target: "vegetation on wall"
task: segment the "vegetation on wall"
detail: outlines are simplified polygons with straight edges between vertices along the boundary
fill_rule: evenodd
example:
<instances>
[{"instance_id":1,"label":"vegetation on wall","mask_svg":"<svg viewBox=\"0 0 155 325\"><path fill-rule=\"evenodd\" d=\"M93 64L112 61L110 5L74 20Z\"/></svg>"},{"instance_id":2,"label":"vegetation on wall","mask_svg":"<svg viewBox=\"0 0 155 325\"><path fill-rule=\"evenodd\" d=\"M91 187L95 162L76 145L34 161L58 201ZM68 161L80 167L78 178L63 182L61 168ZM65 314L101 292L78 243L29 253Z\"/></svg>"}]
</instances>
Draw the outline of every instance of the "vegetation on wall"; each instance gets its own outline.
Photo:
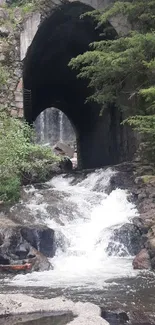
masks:
<instances>
[{"instance_id":1,"label":"vegetation on wall","mask_svg":"<svg viewBox=\"0 0 155 325\"><path fill-rule=\"evenodd\" d=\"M6 84L9 77L9 72L7 67L2 65L0 62L0 90L3 89L3 88Z\"/></svg>"},{"instance_id":2,"label":"vegetation on wall","mask_svg":"<svg viewBox=\"0 0 155 325\"><path fill-rule=\"evenodd\" d=\"M151 154L151 159L155 159L155 0L133 0L131 1L117 1L110 7L105 10L98 10L88 13L96 22L97 28L102 26L113 17L118 15L122 15L127 17L129 23L130 29L127 35L118 35L114 40L101 41L90 44L90 51L71 59L70 66L78 71L78 77L88 79L89 85L92 89L92 95L87 99L99 103L103 109L112 103L123 110L128 109L129 113L129 117L126 121L134 128L144 135L144 139L147 143L147 153Z\"/></svg>"},{"instance_id":3,"label":"vegetation on wall","mask_svg":"<svg viewBox=\"0 0 155 325\"><path fill-rule=\"evenodd\" d=\"M50 148L44 147L33 143L34 134L32 128L26 123L17 119L10 117L3 109L0 112L0 200L5 201L15 201L19 198L20 194L20 185L25 181L31 182L32 177L36 176L38 181L44 181L47 177L50 172L50 167L53 162L58 161L59 158L55 156Z\"/></svg>"}]
</instances>

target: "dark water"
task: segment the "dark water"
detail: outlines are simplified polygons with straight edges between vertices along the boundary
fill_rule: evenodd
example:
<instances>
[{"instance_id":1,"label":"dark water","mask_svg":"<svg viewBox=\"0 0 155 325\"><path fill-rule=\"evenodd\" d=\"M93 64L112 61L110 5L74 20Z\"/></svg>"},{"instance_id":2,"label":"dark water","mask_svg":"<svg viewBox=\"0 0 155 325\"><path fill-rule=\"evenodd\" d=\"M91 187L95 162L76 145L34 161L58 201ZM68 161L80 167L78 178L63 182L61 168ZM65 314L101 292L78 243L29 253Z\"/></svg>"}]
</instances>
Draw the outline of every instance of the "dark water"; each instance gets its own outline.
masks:
<instances>
[{"instance_id":1,"label":"dark water","mask_svg":"<svg viewBox=\"0 0 155 325\"><path fill-rule=\"evenodd\" d=\"M84 287L75 288L73 287L63 288L27 287L12 287L1 283L1 293L24 293L39 298L52 298L64 295L63 296L74 301L91 302L101 307L103 315L111 325L120 325L124 324L139 325L155 325L155 277L153 273L143 272L136 276L138 277L116 279L113 281L107 281L100 290L91 290ZM42 324L51 325L66 324L61 322L56 323L57 319L55 318L55 323L46 323L41 319L37 323L29 322L25 325L44 325ZM117 316L121 313L124 313L128 316L129 320ZM3 325L11 325L5 322L4 321ZM22 325L26 323L18 323Z\"/></svg>"},{"instance_id":2,"label":"dark water","mask_svg":"<svg viewBox=\"0 0 155 325\"><path fill-rule=\"evenodd\" d=\"M40 314L35 313L37 314L25 315L14 317L4 317L0 318L0 325L42 325L64 325L73 320L73 315L71 314L55 315L57 314L45 314L41 316L40 315Z\"/></svg>"}]
</instances>

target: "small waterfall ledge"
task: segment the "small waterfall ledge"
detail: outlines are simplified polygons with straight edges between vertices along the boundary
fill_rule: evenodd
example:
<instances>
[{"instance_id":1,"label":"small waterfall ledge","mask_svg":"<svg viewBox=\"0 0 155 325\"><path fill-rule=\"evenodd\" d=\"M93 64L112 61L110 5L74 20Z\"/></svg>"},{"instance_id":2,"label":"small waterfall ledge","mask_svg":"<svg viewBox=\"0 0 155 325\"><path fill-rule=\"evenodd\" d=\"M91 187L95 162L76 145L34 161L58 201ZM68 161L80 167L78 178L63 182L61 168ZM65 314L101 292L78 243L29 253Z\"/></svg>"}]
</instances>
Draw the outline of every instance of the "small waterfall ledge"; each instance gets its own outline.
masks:
<instances>
[{"instance_id":1,"label":"small waterfall ledge","mask_svg":"<svg viewBox=\"0 0 155 325\"><path fill-rule=\"evenodd\" d=\"M111 179L117 172L110 168L103 170L101 169L91 173L83 179L79 179L75 176L67 176L62 175L54 177L51 181L46 183L47 188L40 190L33 187L25 188L27 199L22 205L21 209L23 214L31 217L31 222L44 225L54 230L55 236L55 256L50 260L54 270L41 273L35 273L24 275L17 275L10 283L11 285L34 286L50 286L54 288L58 286L63 287L70 285L75 287L85 286L89 288L100 288L101 284L110 279L127 276L132 276L136 274L132 269L132 258L129 253L128 246L119 239L119 234L117 238L118 245L116 250L116 238L113 239L114 232L119 229L125 224L132 224L132 219L138 215L136 207L128 199L128 192L118 188L108 193ZM109 244L110 246L110 257L109 254Z\"/></svg>"}]
</instances>

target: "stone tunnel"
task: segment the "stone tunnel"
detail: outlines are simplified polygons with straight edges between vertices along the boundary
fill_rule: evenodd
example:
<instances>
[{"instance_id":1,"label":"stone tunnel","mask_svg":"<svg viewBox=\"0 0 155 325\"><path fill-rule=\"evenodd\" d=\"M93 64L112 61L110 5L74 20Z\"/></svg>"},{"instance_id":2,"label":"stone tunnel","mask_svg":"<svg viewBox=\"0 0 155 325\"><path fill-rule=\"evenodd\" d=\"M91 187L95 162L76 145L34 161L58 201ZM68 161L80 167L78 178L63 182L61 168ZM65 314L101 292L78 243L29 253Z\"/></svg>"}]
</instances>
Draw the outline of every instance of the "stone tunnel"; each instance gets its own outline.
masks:
<instances>
[{"instance_id":1,"label":"stone tunnel","mask_svg":"<svg viewBox=\"0 0 155 325\"><path fill-rule=\"evenodd\" d=\"M68 67L70 59L88 50L91 42L101 39L101 35L100 30L95 29L94 23L90 17L80 18L81 14L94 9L90 6L79 2L62 3L41 23L35 36L31 44L28 49L24 62L23 75L24 97L24 114L26 119L30 124L34 122L38 115L48 107L54 107L59 109L64 112L72 124L76 135L79 161L82 168L94 168L109 165L116 164L122 161L131 159L135 148L133 144L134 138L130 129L121 125L122 119L122 113L114 106L110 107L100 115L100 107L96 104L85 101L90 93L86 80L78 79L75 71ZM105 33L104 39L113 38L116 34L116 30L113 29L110 35Z\"/></svg>"}]
</instances>

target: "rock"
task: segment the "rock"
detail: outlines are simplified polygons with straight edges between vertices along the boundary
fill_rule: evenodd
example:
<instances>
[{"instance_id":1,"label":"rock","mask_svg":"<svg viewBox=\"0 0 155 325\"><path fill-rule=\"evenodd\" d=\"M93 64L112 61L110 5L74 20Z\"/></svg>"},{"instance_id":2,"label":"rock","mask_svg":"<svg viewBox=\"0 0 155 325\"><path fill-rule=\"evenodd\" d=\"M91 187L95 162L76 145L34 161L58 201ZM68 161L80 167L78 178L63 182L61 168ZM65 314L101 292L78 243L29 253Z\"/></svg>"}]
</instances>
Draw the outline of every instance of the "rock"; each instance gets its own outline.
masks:
<instances>
[{"instance_id":1,"label":"rock","mask_svg":"<svg viewBox=\"0 0 155 325\"><path fill-rule=\"evenodd\" d=\"M148 251L151 258L154 258L155 256L155 237L153 238L149 238L147 242L146 247Z\"/></svg>"},{"instance_id":2,"label":"rock","mask_svg":"<svg viewBox=\"0 0 155 325\"><path fill-rule=\"evenodd\" d=\"M51 265L46 256L45 256L33 247L30 242L26 241L22 233L25 228L18 225L16 226L6 226L0 227L0 236L1 240L0 251L0 265L18 265L28 263L32 264L32 268L26 271L40 271L49 270ZM53 236L52 238L54 232L46 227L41 228L39 225L40 232L40 236L38 242L43 251L43 245L45 245L46 252L50 252L48 250L50 246L46 245L45 240L45 236L46 232L50 236L51 234L51 241L53 246ZM36 239L34 235L33 228L26 227L25 233L25 237L29 237L30 241L35 242Z\"/></svg>"},{"instance_id":3,"label":"rock","mask_svg":"<svg viewBox=\"0 0 155 325\"><path fill-rule=\"evenodd\" d=\"M71 147L64 143L60 141L55 145L54 146L53 148L54 152L55 152L60 155L67 156L70 158L72 158L74 154L74 149L71 148Z\"/></svg>"},{"instance_id":4,"label":"rock","mask_svg":"<svg viewBox=\"0 0 155 325\"><path fill-rule=\"evenodd\" d=\"M67 157L65 157L60 161L59 166L61 168L62 172L67 172L72 171L72 164L71 160Z\"/></svg>"},{"instance_id":5,"label":"rock","mask_svg":"<svg viewBox=\"0 0 155 325\"><path fill-rule=\"evenodd\" d=\"M114 230L113 235L112 235L110 244L108 246L107 250L110 256L114 253L120 255L118 256L132 255L132 256L137 254L143 247L144 249L144 239L143 239L141 230L135 225L131 223L127 223L129 224L125 224L119 228Z\"/></svg>"},{"instance_id":6,"label":"rock","mask_svg":"<svg viewBox=\"0 0 155 325\"><path fill-rule=\"evenodd\" d=\"M55 252L54 249L54 230L47 227L43 225L35 225L33 226L29 226L27 227L25 226L21 228L21 233L24 239L29 243L37 250L43 254L48 257L53 257Z\"/></svg>"},{"instance_id":7,"label":"rock","mask_svg":"<svg viewBox=\"0 0 155 325\"><path fill-rule=\"evenodd\" d=\"M0 8L0 19L4 19L4 20L8 18L8 14L6 9L2 8Z\"/></svg>"},{"instance_id":8,"label":"rock","mask_svg":"<svg viewBox=\"0 0 155 325\"><path fill-rule=\"evenodd\" d=\"M27 256L29 252L30 248L28 243L22 243L18 245L16 250L15 251L15 255L17 255L19 259L25 259Z\"/></svg>"},{"instance_id":9,"label":"rock","mask_svg":"<svg viewBox=\"0 0 155 325\"><path fill-rule=\"evenodd\" d=\"M64 322L65 318L61 322L53 321L51 320L50 324L57 324L88 325L108 325L110 324L101 317L101 312L100 307L91 303L87 302L74 302L71 300L67 300L65 296L48 299L44 298L42 299L38 299L27 295L14 293L12 294L0 294L0 300L1 304L0 313L0 320L2 319L3 323L0 322L1 325L5 323L6 324L10 325L10 324L14 325L18 323L25 324L38 324L39 321L33 319L32 314L39 315L43 318L43 314L47 313L53 315L63 315L73 313L71 314L75 316L73 321L69 322ZM8 315L18 315L21 317L15 322L9 322L9 318ZM48 319L47 321L42 322L45 324L49 323ZM5 321L1 318L5 315ZM27 319L27 316L31 316L31 318ZM24 321L22 317L26 318Z\"/></svg>"},{"instance_id":10,"label":"rock","mask_svg":"<svg viewBox=\"0 0 155 325\"><path fill-rule=\"evenodd\" d=\"M147 223L145 219L145 221L140 217L134 217L132 221L135 226L140 230L143 235L144 233L143 237L146 233L147 235L148 230L150 227L150 221L147 220Z\"/></svg>"},{"instance_id":11,"label":"rock","mask_svg":"<svg viewBox=\"0 0 155 325\"><path fill-rule=\"evenodd\" d=\"M9 258L6 257L2 255L0 255L0 264L3 265L9 265L10 263L10 262Z\"/></svg>"},{"instance_id":12,"label":"rock","mask_svg":"<svg viewBox=\"0 0 155 325\"><path fill-rule=\"evenodd\" d=\"M77 154L75 151L73 158L71 158L71 162L72 162L73 169L77 168L77 162L78 164L77 158Z\"/></svg>"},{"instance_id":13,"label":"rock","mask_svg":"<svg viewBox=\"0 0 155 325\"><path fill-rule=\"evenodd\" d=\"M32 248L30 251L30 252L27 259L24 261L27 263L31 263L32 265L31 271L45 271L51 269L53 269L52 265L50 263L47 258L48 257L46 257L41 253L36 250L37 249Z\"/></svg>"},{"instance_id":14,"label":"rock","mask_svg":"<svg viewBox=\"0 0 155 325\"><path fill-rule=\"evenodd\" d=\"M0 26L0 36L3 37L8 37L8 36L10 32L5 26Z\"/></svg>"},{"instance_id":15,"label":"rock","mask_svg":"<svg viewBox=\"0 0 155 325\"><path fill-rule=\"evenodd\" d=\"M129 322L129 318L126 312L122 311L111 311L103 310L101 307L101 316L107 321L111 324L115 324L116 325L120 324L124 325L122 324L127 324Z\"/></svg>"},{"instance_id":16,"label":"rock","mask_svg":"<svg viewBox=\"0 0 155 325\"><path fill-rule=\"evenodd\" d=\"M141 250L136 256L133 261L133 268L136 269L149 269L151 268L151 264L150 257L148 252L145 248Z\"/></svg>"}]
</instances>

